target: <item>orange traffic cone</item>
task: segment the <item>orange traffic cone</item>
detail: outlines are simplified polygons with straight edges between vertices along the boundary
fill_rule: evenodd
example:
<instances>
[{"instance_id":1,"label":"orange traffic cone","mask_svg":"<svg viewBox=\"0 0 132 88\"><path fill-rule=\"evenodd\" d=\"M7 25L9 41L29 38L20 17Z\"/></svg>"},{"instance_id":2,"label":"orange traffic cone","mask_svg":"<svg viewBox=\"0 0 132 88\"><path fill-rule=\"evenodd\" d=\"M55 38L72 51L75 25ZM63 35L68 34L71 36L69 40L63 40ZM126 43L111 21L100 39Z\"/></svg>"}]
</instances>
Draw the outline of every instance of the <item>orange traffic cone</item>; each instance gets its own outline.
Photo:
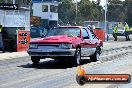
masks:
<instances>
[{"instance_id":1,"label":"orange traffic cone","mask_svg":"<svg viewBox=\"0 0 132 88\"><path fill-rule=\"evenodd\" d=\"M85 68L83 68L80 66L78 66L77 69L77 75L80 76L84 76L86 73L84 69Z\"/></svg>"}]
</instances>

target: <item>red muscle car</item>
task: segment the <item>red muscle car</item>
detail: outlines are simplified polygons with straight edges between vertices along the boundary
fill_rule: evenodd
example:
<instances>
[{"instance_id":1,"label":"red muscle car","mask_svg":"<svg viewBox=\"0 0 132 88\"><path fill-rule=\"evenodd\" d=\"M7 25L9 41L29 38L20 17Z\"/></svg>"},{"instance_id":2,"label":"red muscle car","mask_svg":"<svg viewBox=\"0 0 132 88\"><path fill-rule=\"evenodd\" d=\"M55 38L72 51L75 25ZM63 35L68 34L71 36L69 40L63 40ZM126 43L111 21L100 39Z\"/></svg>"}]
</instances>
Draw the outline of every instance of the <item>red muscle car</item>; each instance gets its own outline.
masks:
<instances>
[{"instance_id":1,"label":"red muscle car","mask_svg":"<svg viewBox=\"0 0 132 88\"><path fill-rule=\"evenodd\" d=\"M37 65L39 63L40 59L49 58L60 60L64 60L67 59L73 62L74 64L79 65L80 65L81 61L81 57L85 57L86 56L90 57L90 60L95 62L96 61L99 59L99 56L101 52L101 46L103 46L103 45L102 41L98 39L94 33L86 27L76 26L61 26L63 27L59 27L49 30L49 31L46 36L47 37L35 39L32 41L31 41L29 46L28 53L31 57L31 59L34 65Z\"/></svg>"}]
</instances>

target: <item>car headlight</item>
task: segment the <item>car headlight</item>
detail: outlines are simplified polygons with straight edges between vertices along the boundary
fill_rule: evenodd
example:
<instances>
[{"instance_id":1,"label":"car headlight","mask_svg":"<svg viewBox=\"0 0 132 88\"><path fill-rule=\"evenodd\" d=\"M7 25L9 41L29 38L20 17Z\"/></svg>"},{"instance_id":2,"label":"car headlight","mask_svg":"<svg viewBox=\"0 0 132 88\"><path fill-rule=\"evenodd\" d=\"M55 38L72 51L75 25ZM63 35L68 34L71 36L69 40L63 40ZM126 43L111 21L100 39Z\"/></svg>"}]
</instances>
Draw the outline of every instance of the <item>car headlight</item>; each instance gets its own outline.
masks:
<instances>
[{"instance_id":1,"label":"car headlight","mask_svg":"<svg viewBox=\"0 0 132 88\"><path fill-rule=\"evenodd\" d=\"M30 44L29 47L30 49L34 49L38 48L36 44Z\"/></svg>"},{"instance_id":2,"label":"car headlight","mask_svg":"<svg viewBox=\"0 0 132 88\"><path fill-rule=\"evenodd\" d=\"M68 49L72 48L72 44L61 44L61 48L65 48Z\"/></svg>"}]
</instances>

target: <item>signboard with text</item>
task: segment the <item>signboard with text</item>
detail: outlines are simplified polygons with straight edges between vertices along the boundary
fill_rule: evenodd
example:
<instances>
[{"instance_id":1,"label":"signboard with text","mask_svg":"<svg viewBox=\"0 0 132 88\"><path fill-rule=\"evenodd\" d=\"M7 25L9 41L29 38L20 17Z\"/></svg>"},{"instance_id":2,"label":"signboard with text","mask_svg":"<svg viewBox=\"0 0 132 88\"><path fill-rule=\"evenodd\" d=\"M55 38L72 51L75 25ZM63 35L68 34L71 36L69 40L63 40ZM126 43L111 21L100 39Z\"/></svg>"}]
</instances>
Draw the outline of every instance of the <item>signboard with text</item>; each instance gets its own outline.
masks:
<instances>
[{"instance_id":1,"label":"signboard with text","mask_svg":"<svg viewBox=\"0 0 132 88\"><path fill-rule=\"evenodd\" d=\"M4 3L0 3L0 9L7 10L18 10L18 4L12 4Z\"/></svg>"},{"instance_id":2,"label":"signboard with text","mask_svg":"<svg viewBox=\"0 0 132 88\"><path fill-rule=\"evenodd\" d=\"M30 31L22 30L18 30L17 33L17 52L26 51L27 51L28 47L29 47L30 37Z\"/></svg>"}]
</instances>

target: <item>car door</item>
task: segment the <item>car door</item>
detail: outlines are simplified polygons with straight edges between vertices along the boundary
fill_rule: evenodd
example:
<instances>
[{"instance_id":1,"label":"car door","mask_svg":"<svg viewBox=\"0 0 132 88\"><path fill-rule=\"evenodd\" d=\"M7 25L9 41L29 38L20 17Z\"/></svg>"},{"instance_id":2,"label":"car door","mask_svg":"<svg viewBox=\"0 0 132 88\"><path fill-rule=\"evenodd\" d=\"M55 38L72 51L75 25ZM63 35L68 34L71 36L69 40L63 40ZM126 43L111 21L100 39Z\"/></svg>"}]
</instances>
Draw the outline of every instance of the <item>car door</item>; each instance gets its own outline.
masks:
<instances>
[{"instance_id":1,"label":"car door","mask_svg":"<svg viewBox=\"0 0 132 88\"><path fill-rule=\"evenodd\" d=\"M92 52L91 47L90 49L91 44L90 41L90 37L86 28L82 28L82 32L83 42L81 45L82 45L81 48L81 55L84 56L89 56Z\"/></svg>"},{"instance_id":2,"label":"car door","mask_svg":"<svg viewBox=\"0 0 132 88\"><path fill-rule=\"evenodd\" d=\"M88 30L90 36L90 40L91 46L90 45L91 49L91 52L94 53L95 53L97 45L98 47L99 45L99 40L96 35L95 35L93 31Z\"/></svg>"}]
</instances>

